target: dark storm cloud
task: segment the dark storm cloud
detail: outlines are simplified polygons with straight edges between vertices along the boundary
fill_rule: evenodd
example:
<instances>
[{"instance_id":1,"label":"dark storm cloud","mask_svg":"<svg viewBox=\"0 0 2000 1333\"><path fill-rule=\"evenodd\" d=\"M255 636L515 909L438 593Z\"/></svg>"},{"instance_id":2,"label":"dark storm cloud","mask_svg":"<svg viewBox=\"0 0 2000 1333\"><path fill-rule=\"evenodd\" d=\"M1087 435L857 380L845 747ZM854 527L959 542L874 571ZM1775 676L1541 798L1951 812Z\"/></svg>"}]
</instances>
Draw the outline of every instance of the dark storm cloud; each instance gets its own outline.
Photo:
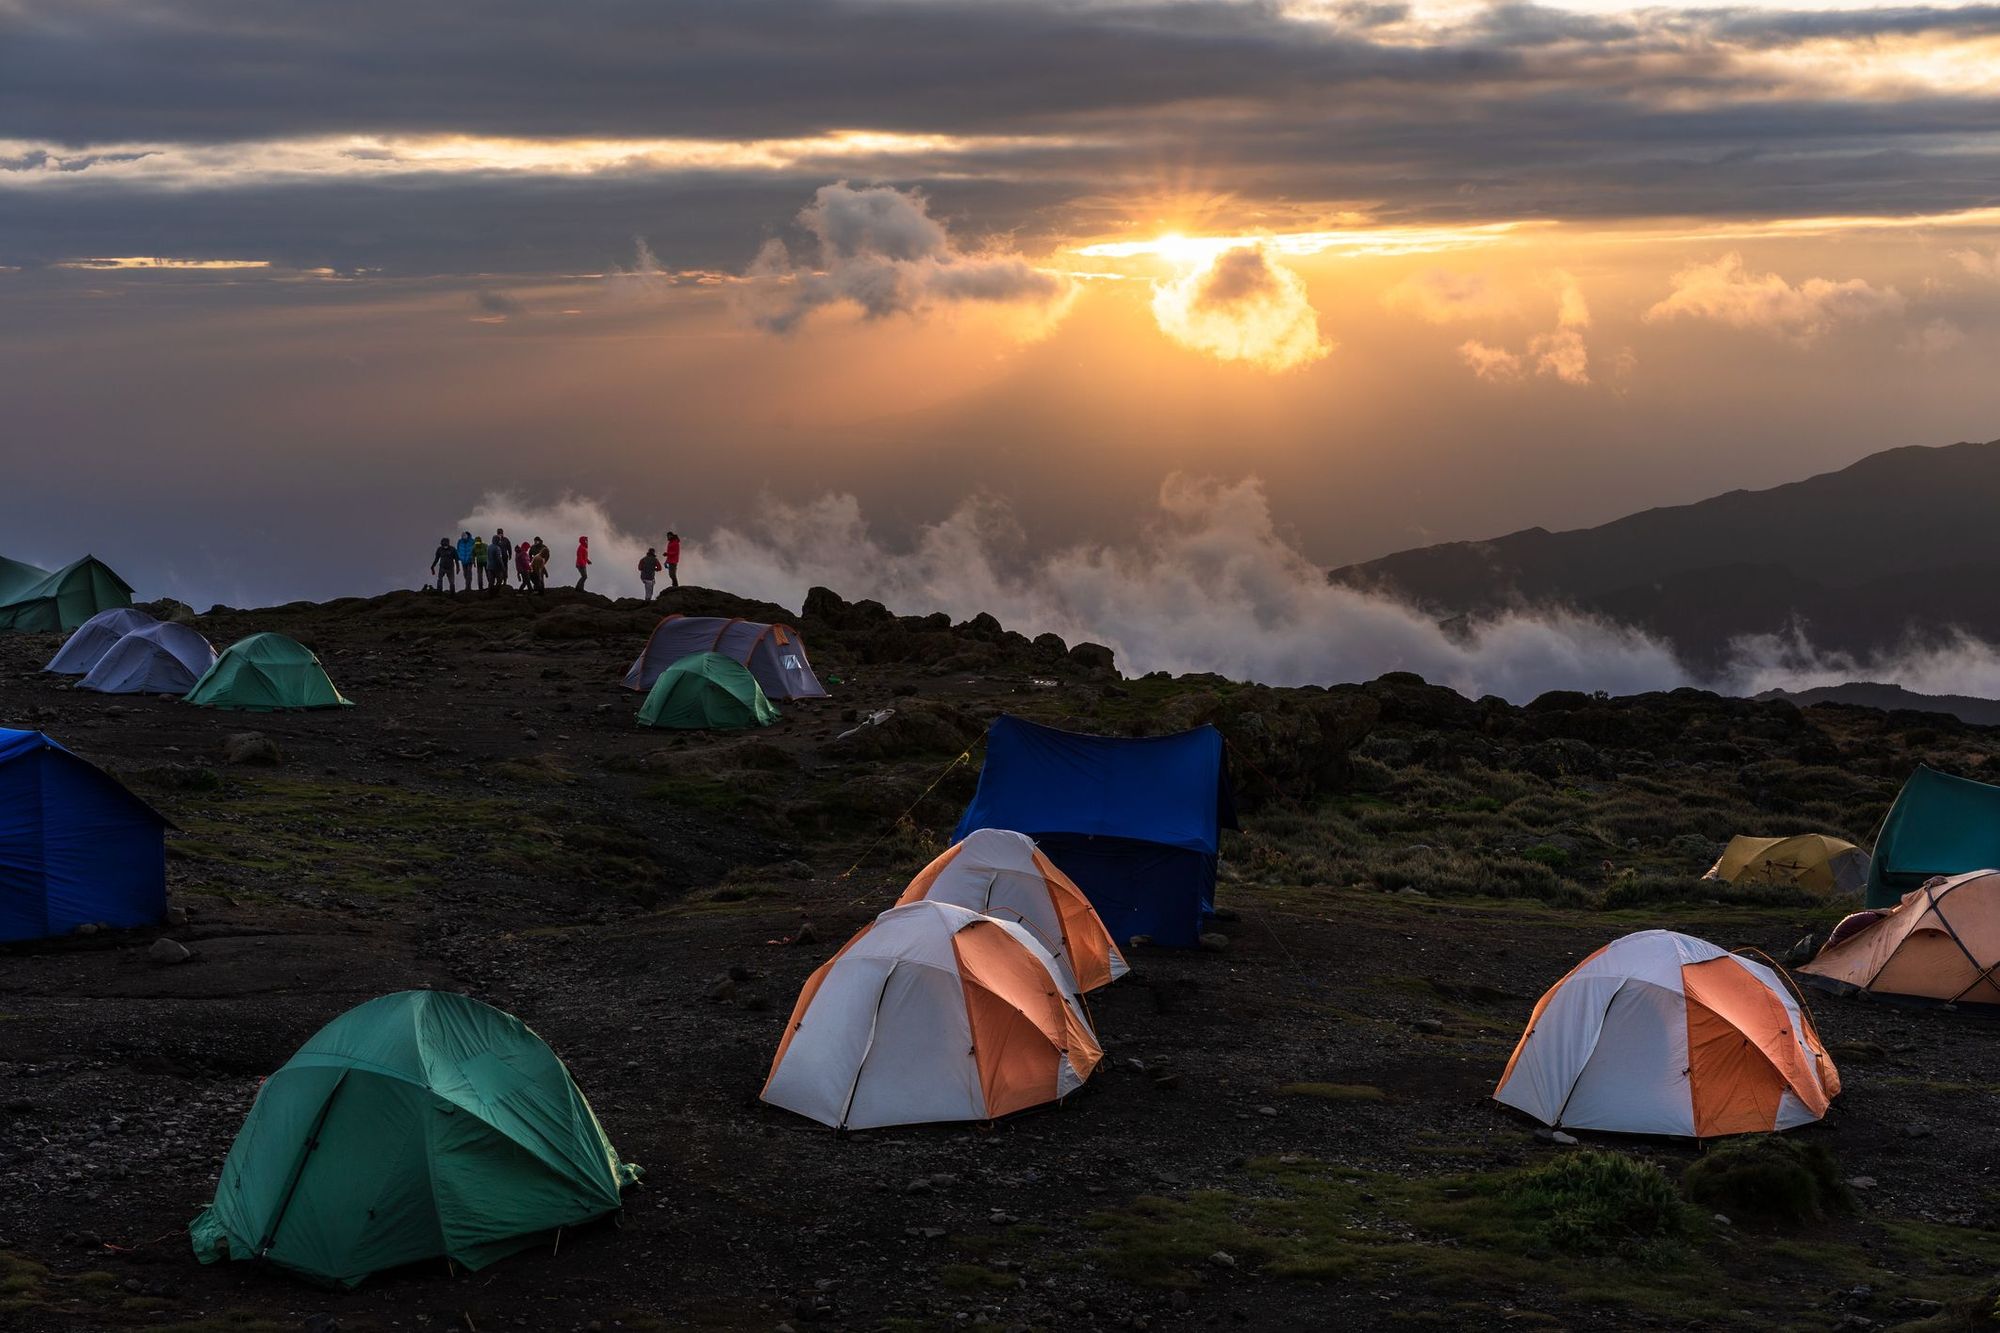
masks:
<instances>
[{"instance_id":1,"label":"dark storm cloud","mask_svg":"<svg viewBox=\"0 0 2000 1333\"><path fill-rule=\"evenodd\" d=\"M1825 12L1740 8L1597 15L1500 3L1448 30L1413 41L1402 4L1352 0L1305 24L1264 3L1091 4L978 0L837 4L816 0L609 0L552 7L541 0L274 6L259 0L15 0L0 12L0 182L0 264L34 264L83 253L259 256L301 266L463 273L601 270L646 235L668 266L740 266L819 186L836 179L923 187L959 236L1006 230L1020 242L1072 232L1093 206L1189 181L1252 205L1361 206L1395 219L1937 212L1989 202L2000 154L2000 103L1989 97L1794 91L1753 57L1809 41L1973 38L2000 32L2000 6ZM485 170L311 179L243 173L217 185L166 190L119 176L120 162L153 145L170 164L180 144L230 145L355 134L788 140L852 129L984 137L976 142L690 170L628 163L573 175ZM398 159L393 144L345 148L357 165Z\"/></svg>"}]
</instances>

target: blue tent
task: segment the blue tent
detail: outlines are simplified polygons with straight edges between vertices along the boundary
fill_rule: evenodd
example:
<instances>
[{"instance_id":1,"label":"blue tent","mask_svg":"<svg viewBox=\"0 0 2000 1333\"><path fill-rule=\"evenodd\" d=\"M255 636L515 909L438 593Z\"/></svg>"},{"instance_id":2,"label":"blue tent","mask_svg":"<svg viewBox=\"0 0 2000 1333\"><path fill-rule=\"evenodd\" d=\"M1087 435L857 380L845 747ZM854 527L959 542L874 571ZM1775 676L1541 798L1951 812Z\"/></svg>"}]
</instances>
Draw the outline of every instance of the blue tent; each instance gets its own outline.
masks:
<instances>
[{"instance_id":1,"label":"blue tent","mask_svg":"<svg viewBox=\"0 0 2000 1333\"><path fill-rule=\"evenodd\" d=\"M1223 738L1212 725L1158 738L1116 738L1067 732L1002 715L989 728L986 758L974 797L954 833L955 841L982 827L1026 833L1086 893L1113 937L1122 943L1139 934L1165 946L1190 947L1197 943L1206 916L1212 912L1220 829L1237 827Z\"/></svg>"},{"instance_id":2,"label":"blue tent","mask_svg":"<svg viewBox=\"0 0 2000 1333\"><path fill-rule=\"evenodd\" d=\"M111 777L39 732L0 729L0 942L45 938L66 934L85 922L125 928L160 922L165 913L165 818Z\"/></svg>"}]
</instances>

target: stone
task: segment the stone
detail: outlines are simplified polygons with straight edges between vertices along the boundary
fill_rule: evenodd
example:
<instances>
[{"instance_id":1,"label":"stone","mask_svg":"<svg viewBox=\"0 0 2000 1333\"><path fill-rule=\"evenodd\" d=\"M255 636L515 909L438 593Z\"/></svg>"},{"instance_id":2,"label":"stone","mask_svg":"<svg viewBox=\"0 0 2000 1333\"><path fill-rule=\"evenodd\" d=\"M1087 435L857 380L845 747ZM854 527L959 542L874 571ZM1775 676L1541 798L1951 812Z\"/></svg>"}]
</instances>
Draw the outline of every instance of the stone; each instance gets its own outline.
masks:
<instances>
[{"instance_id":1,"label":"stone","mask_svg":"<svg viewBox=\"0 0 2000 1333\"><path fill-rule=\"evenodd\" d=\"M1207 1261L1213 1267L1232 1270L1236 1268L1238 1262L1234 1256L1223 1250L1217 1250L1209 1255Z\"/></svg>"},{"instance_id":2,"label":"stone","mask_svg":"<svg viewBox=\"0 0 2000 1333\"><path fill-rule=\"evenodd\" d=\"M170 927L183 927L187 925L189 920L189 914L187 908L177 905L173 905L166 908L165 922Z\"/></svg>"},{"instance_id":3,"label":"stone","mask_svg":"<svg viewBox=\"0 0 2000 1333\"><path fill-rule=\"evenodd\" d=\"M75 926L73 933L79 937L90 937L99 933L99 926L94 923L85 922Z\"/></svg>"},{"instance_id":4,"label":"stone","mask_svg":"<svg viewBox=\"0 0 2000 1333\"><path fill-rule=\"evenodd\" d=\"M1934 1131L1927 1125L1920 1122L1911 1122L1903 1127L1902 1133L1906 1138L1917 1139L1932 1137Z\"/></svg>"},{"instance_id":5,"label":"stone","mask_svg":"<svg viewBox=\"0 0 2000 1333\"><path fill-rule=\"evenodd\" d=\"M803 922L793 937L791 943L795 945L808 945L816 943L818 938L816 930L810 922Z\"/></svg>"},{"instance_id":6,"label":"stone","mask_svg":"<svg viewBox=\"0 0 2000 1333\"><path fill-rule=\"evenodd\" d=\"M1875 1188L1879 1182L1874 1178L1863 1174L1846 1179L1846 1183L1849 1188L1860 1191L1864 1191Z\"/></svg>"},{"instance_id":7,"label":"stone","mask_svg":"<svg viewBox=\"0 0 2000 1333\"><path fill-rule=\"evenodd\" d=\"M1261 1105L1256 1108L1257 1113L1262 1116L1270 1117L1274 1117L1278 1115L1278 1111L1275 1106Z\"/></svg>"},{"instance_id":8,"label":"stone","mask_svg":"<svg viewBox=\"0 0 2000 1333\"><path fill-rule=\"evenodd\" d=\"M246 732L233 734L225 738L222 748L222 756L225 762L232 765L257 765L274 766L283 763L282 752L274 741L261 732Z\"/></svg>"},{"instance_id":9,"label":"stone","mask_svg":"<svg viewBox=\"0 0 2000 1333\"><path fill-rule=\"evenodd\" d=\"M148 962L156 966L168 966L186 963L192 959L192 952L183 945L170 939L161 938L154 941L148 950L146 955Z\"/></svg>"},{"instance_id":10,"label":"stone","mask_svg":"<svg viewBox=\"0 0 2000 1333\"><path fill-rule=\"evenodd\" d=\"M1444 1023L1440 1020L1433 1018L1425 1018L1414 1021L1413 1026L1416 1031L1433 1035L1442 1034L1445 1029Z\"/></svg>"},{"instance_id":11,"label":"stone","mask_svg":"<svg viewBox=\"0 0 2000 1333\"><path fill-rule=\"evenodd\" d=\"M735 998L738 990L738 983L731 977L725 975L715 979L705 991L705 998L712 1002L724 1002Z\"/></svg>"},{"instance_id":12,"label":"stone","mask_svg":"<svg viewBox=\"0 0 2000 1333\"><path fill-rule=\"evenodd\" d=\"M1110 672L1115 671L1115 655L1112 649L1102 644L1085 641L1070 647L1067 657L1068 661L1086 670Z\"/></svg>"},{"instance_id":13,"label":"stone","mask_svg":"<svg viewBox=\"0 0 2000 1333\"><path fill-rule=\"evenodd\" d=\"M317 1313L306 1317L301 1326L304 1333L340 1333L341 1325L336 1317L327 1313Z\"/></svg>"},{"instance_id":14,"label":"stone","mask_svg":"<svg viewBox=\"0 0 2000 1333\"><path fill-rule=\"evenodd\" d=\"M1204 932L1199 937L1199 947L1205 951L1217 953L1226 951L1230 945L1229 937L1218 932Z\"/></svg>"}]
</instances>

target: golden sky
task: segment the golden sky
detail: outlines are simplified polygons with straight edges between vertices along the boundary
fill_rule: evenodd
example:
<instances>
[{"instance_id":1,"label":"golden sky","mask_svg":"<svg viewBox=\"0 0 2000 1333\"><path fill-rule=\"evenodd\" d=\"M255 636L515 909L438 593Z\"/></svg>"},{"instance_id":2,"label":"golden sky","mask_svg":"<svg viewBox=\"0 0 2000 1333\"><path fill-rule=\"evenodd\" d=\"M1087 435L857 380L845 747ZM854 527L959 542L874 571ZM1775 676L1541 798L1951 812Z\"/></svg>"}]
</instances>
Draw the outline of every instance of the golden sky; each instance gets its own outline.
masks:
<instances>
[{"instance_id":1,"label":"golden sky","mask_svg":"<svg viewBox=\"0 0 2000 1333\"><path fill-rule=\"evenodd\" d=\"M702 532L777 499L850 492L889 540L979 492L1010 503L1030 543L1058 544L1142 525L1169 475L1264 480L1278 522L1311 560L1337 564L1424 542L1578 524L1835 467L1881 447L2000 435L1988 368L2000 346L2000 12L1977 6L1374 3L1370 0L867 3L495 4L466 15L375 0L309 12L249 3L0 0L0 372L10 385L9 463L38 486L0 502L10 540L52 559L84 503L104 514L100 555L159 564L176 587L254 599L285 583L325 594L356 567L240 552L350 541L369 580L396 578L485 490L601 498L626 522Z\"/></svg>"}]
</instances>

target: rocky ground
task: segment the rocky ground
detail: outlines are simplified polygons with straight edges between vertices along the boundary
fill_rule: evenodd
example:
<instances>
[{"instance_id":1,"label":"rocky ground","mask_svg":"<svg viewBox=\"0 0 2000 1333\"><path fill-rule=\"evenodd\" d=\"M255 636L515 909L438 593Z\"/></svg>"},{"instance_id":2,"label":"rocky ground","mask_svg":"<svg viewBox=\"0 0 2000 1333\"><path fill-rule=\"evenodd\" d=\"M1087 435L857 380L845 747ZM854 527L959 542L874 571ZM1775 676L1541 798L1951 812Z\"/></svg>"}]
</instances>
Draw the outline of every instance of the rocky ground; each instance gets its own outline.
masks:
<instances>
[{"instance_id":1,"label":"rocky ground","mask_svg":"<svg viewBox=\"0 0 2000 1333\"><path fill-rule=\"evenodd\" d=\"M198 616L217 643L274 628L312 645L356 709L257 717L78 692L38 671L54 639L0 637L0 725L37 727L119 774L172 819L173 925L0 950L0 1327L49 1330L805 1329L1304 1327L1846 1328L1983 1326L2000 1257L1989 1133L2000 1095L2000 1054L1987 1016L1815 1001L1848 1087L1825 1124L1797 1135L1849 1182L1816 1218L1777 1223L1686 1205L1662 1241L1582 1254L1527 1205L1521 1184L1567 1154L1487 1098L1535 997L1585 952L1626 931L1662 925L1780 956L1847 908L1786 891L1717 892L1697 877L1728 833L1825 830L1865 838L1915 761L1991 778L1999 733L1925 716L1675 695L1473 703L1404 675L1332 690L1269 691L1208 677L1121 679L1105 650L814 596L798 616L690 588L664 609L564 591L542 597L410 594ZM984 724L1003 710L1085 730L1142 733L1213 720L1229 736L1247 827L1226 845L1219 950L1135 952L1132 975L1092 999L1107 1064L1067 1106L998 1123L838 1135L756 1101L798 985L940 848L973 785ZM469 1276L427 1264L333 1294L248 1264L198 1266L184 1236L263 1077L319 1025L362 999L414 985L457 988L522 1016L565 1058L621 1153L647 1170L621 1216ZM619 678L662 609L794 620L833 699L784 705L781 724L753 735L682 735L642 730ZM1607 1145L1678 1180L1702 1152L1693 1144L1620 1141ZM186 947L185 962L154 957L161 937Z\"/></svg>"}]
</instances>

